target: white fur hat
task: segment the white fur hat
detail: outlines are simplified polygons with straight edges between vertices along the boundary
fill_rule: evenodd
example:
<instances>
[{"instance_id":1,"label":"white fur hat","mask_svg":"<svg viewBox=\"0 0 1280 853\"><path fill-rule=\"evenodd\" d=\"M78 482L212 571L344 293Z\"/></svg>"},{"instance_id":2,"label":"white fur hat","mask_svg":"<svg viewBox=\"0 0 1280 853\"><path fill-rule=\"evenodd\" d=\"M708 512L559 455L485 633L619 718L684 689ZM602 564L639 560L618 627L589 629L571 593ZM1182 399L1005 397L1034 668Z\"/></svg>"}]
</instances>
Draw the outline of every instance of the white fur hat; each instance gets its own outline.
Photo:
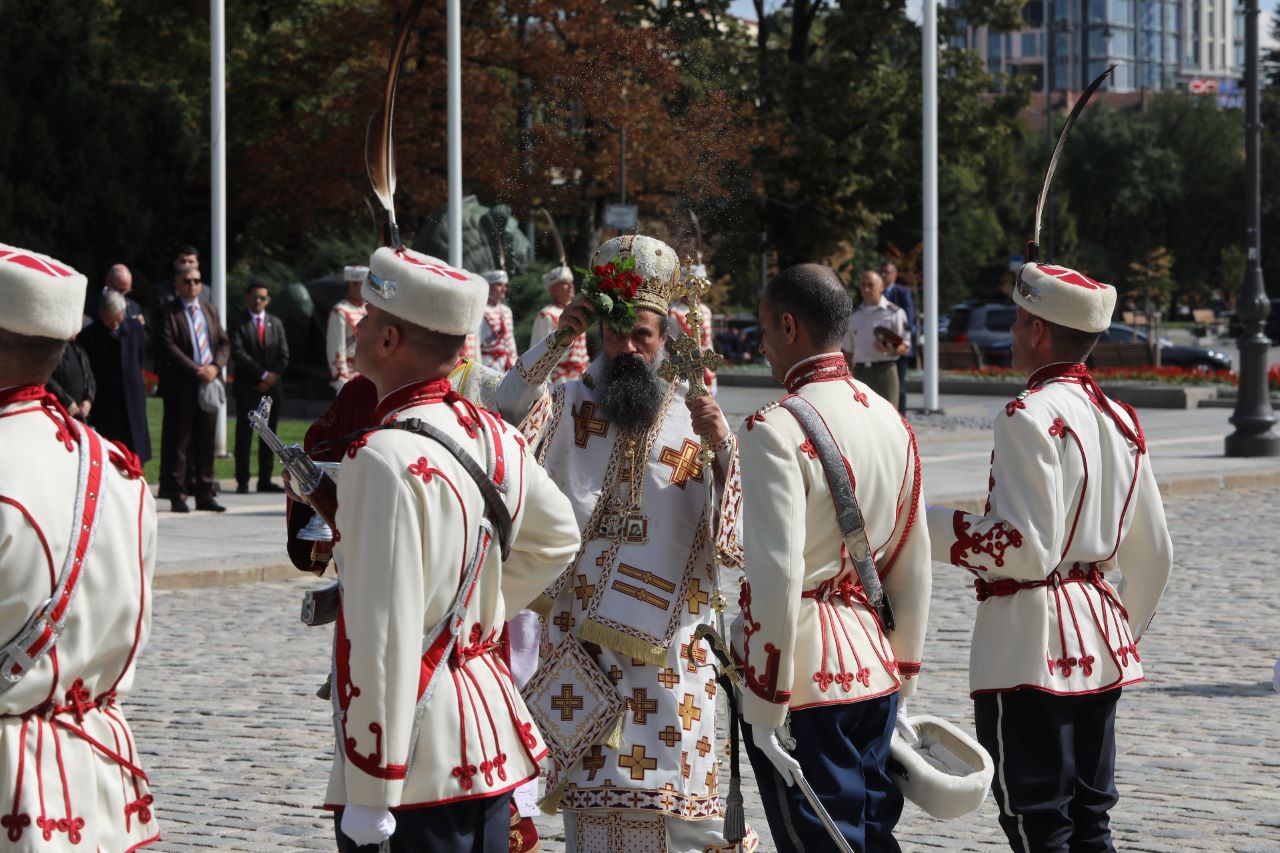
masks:
<instances>
[{"instance_id":1,"label":"white fur hat","mask_svg":"<svg viewBox=\"0 0 1280 853\"><path fill-rule=\"evenodd\" d=\"M362 265L349 265L344 267L343 274L343 278L345 282L363 282L367 275L369 268Z\"/></svg>"},{"instance_id":2,"label":"white fur hat","mask_svg":"<svg viewBox=\"0 0 1280 853\"><path fill-rule=\"evenodd\" d=\"M376 250L371 258L369 274L362 288L363 297L372 305L408 322L443 334L462 335L474 332L479 327L489 295L488 285L483 278L467 271L455 269L442 260L405 248L394 250L384 247Z\"/></svg>"},{"instance_id":3,"label":"white fur hat","mask_svg":"<svg viewBox=\"0 0 1280 853\"><path fill-rule=\"evenodd\" d=\"M561 281L568 281L572 282L574 279L573 271L568 265L561 265L553 268L542 276L542 284L546 287Z\"/></svg>"},{"instance_id":4,"label":"white fur hat","mask_svg":"<svg viewBox=\"0 0 1280 853\"><path fill-rule=\"evenodd\" d=\"M481 274L488 284L492 285L501 284L505 284L509 282L509 275L503 270L497 270L490 270Z\"/></svg>"},{"instance_id":5,"label":"white fur hat","mask_svg":"<svg viewBox=\"0 0 1280 853\"><path fill-rule=\"evenodd\" d=\"M1118 294L1114 287L1096 281L1075 270L1059 266L1039 263L1026 263L1020 269L1013 293L1015 303L1041 319L1084 332L1099 333L1105 331L1110 325Z\"/></svg>"},{"instance_id":6,"label":"white fur hat","mask_svg":"<svg viewBox=\"0 0 1280 853\"><path fill-rule=\"evenodd\" d=\"M890 773L903 796L935 818L950 819L962 816L979 808L985 799L994 774L994 765L988 752L971 736L946 720L930 715L920 715L908 718L920 740L913 746L908 744L896 729L892 737Z\"/></svg>"},{"instance_id":7,"label":"white fur hat","mask_svg":"<svg viewBox=\"0 0 1280 853\"><path fill-rule=\"evenodd\" d=\"M66 265L47 256L0 243L0 328L21 335L51 338L65 341L80 331L87 284L87 278Z\"/></svg>"},{"instance_id":8,"label":"white fur hat","mask_svg":"<svg viewBox=\"0 0 1280 853\"><path fill-rule=\"evenodd\" d=\"M680 261L674 250L665 243L655 238L639 235L624 235L610 239L597 248L592 259L592 268L631 256L635 258L634 272L640 276L643 282L634 301L638 307L646 307L662 315L667 313L671 302L680 296Z\"/></svg>"}]
</instances>

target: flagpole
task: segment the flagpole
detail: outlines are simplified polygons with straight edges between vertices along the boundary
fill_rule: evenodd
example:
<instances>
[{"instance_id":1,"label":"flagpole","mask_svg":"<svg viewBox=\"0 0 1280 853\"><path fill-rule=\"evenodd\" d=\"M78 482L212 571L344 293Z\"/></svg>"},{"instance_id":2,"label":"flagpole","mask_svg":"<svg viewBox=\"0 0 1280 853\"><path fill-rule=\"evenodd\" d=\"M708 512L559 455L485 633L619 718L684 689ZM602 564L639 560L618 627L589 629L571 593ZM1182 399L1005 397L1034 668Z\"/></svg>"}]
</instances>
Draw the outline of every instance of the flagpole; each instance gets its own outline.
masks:
<instances>
[{"instance_id":1,"label":"flagpole","mask_svg":"<svg viewBox=\"0 0 1280 853\"><path fill-rule=\"evenodd\" d=\"M924 355L923 408L927 412L939 411L938 340L938 241L937 108L937 0L923 0L923 79L922 83L923 105L923 279L924 313L927 322Z\"/></svg>"},{"instance_id":2,"label":"flagpole","mask_svg":"<svg viewBox=\"0 0 1280 853\"><path fill-rule=\"evenodd\" d=\"M460 0L447 0L447 144L449 263L456 268L463 268L462 221L461 63L461 35Z\"/></svg>"},{"instance_id":3,"label":"flagpole","mask_svg":"<svg viewBox=\"0 0 1280 853\"><path fill-rule=\"evenodd\" d=\"M210 117L211 149L211 246L209 272L212 301L224 326L228 326L226 307L226 158L225 109L225 27L224 0L210 0L210 63L211 85ZM225 398L218 411L214 441L214 456L223 457L227 455L227 408ZM222 377L225 382L225 368Z\"/></svg>"}]
</instances>

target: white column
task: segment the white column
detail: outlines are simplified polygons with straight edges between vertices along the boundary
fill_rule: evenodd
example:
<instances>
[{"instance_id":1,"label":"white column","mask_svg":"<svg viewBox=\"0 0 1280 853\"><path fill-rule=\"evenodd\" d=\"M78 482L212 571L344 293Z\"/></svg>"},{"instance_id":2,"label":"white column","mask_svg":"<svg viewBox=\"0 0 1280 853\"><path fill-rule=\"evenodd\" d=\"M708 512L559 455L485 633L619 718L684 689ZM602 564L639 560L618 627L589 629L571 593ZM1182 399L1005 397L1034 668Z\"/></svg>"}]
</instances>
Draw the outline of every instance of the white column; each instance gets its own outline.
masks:
<instances>
[{"instance_id":1,"label":"white column","mask_svg":"<svg viewBox=\"0 0 1280 853\"><path fill-rule=\"evenodd\" d=\"M924 312L927 319L927 343L924 352L923 408L927 411L939 410L938 389L938 306L937 272L938 268L937 113L937 0L923 0L923 212L923 280Z\"/></svg>"},{"instance_id":2,"label":"white column","mask_svg":"<svg viewBox=\"0 0 1280 853\"><path fill-rule=\"evenodd\" d=\"M229 323L226 311L226 161L224 10L224 0L210 0L210 63L211 85L210 119L211 147L211 247L208 269L208 284L212 289L212 300L225 329ZM225 401L218 413L215 435L215 456L227 456L227 409Z\"/></svg>"},{"instance_id":3,"label":"white column","mask_svg":"<svg viewBox=\"0 0 1280 853\"><path fill-rule=\"evenodd\" d=\"M461 64L461 37L460 0L447 0L447 135L448 206L449 238L449 261L452 266L461 269L463 260L462 223Z\"/></svg>"}]
</instances>

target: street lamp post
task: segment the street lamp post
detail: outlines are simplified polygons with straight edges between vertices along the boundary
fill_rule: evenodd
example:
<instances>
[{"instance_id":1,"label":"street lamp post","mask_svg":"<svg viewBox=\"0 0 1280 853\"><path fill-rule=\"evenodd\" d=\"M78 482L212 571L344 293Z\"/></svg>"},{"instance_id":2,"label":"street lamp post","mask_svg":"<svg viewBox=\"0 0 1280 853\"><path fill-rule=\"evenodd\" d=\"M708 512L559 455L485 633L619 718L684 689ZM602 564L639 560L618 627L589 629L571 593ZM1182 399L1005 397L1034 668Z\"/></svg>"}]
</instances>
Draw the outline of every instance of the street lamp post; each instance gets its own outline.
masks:
<instances>
[{"instance_id":1,"label":"street lamp post","mask_svg":"<svg viewBox=\"0 0 1280 853\"><path fill-rule=\"evenodd\" d=\"M1225 439L1225 455L1234 457L1280 456L1280 436L1273 431L1276 420L1270 401L1267 376L1267 360L1270 342L1263 332L1270 305L1265 291L1260 257L1260 110L1258 68L1259 57L1258 0L1246 0L1246 169L1247 191L1246 272L1238 312L1243 328L1239 342L1240 368L1236 406L1230 421L1237 429Z\"/></svg>"}]
</instances>

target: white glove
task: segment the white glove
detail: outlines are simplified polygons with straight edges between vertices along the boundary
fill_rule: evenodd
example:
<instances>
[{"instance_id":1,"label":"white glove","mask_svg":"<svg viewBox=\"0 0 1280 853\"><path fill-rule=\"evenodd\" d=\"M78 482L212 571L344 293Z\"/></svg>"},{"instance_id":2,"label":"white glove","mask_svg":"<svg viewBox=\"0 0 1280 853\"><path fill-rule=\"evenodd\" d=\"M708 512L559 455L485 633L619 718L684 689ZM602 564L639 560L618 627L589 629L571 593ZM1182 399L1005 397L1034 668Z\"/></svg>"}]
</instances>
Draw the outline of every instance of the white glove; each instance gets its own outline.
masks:
<instances>
[{"instance_id":1,"label":"white glove","mask_svg":"<svg viewBox=\"0 0 1280 853\"><path fill-rule=\"evenodd\" d=\"M782 745L780 739L790 741L790 733L786 726L775 729L757 726L752 728L753 741L771 762L788 787L792 787L802 775L801 766L797 760L792 757Z\"/></svg>"},{"instance_id":2,"label":"white glove","mask_svg":"<svg viewBox=\"0 0 1280 853\"><path fill-rule=\"evenodd\" d=\"M907 704L906 700L900 698L896 713L895 728L899 735L906 744L914 748L919 744L920 740L919 736L913 725L909 721L906 714L906 708Z\"/></svg>"},{"instance_id":3,"label":"white glove","mask_svg":"<svg viewBox=\"0 0 1280 853\"><path fill-rule=\"evenodd\" d=\"M388 809L349 804L345 807L341 823L342 832L359 845L376 845L389 838L395 832L396 820Z\"/></svg>"}]
</instances>

